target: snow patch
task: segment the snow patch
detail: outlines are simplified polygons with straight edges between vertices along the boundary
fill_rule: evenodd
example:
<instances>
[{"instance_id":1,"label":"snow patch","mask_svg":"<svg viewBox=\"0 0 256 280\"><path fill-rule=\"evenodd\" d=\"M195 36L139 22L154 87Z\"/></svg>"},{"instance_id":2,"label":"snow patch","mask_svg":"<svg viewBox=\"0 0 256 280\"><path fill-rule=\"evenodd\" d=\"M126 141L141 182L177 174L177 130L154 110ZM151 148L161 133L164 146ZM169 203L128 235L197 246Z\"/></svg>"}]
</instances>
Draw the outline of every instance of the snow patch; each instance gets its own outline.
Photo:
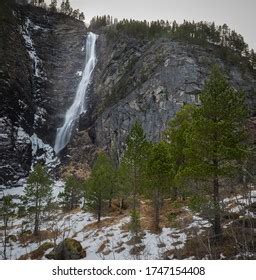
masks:
<instances>
[{"instance_id":1,"label":"snow patch","mask_svg":"<svg viewBox=\"0 0 256 280\"><path fill-rule=\"evenodd\" d=\"M80 77L82 76L83 72L84 71L77 71L76 75Z\"/></svg>"},{"instance_id":2,"label":"snow patch","mask_svg":"<svg viewBox=\"0 0 256 280\"><path fill-rule=\"evenodd\" d=\"M46 163L45 164L48 168L52 168L57 166L59 163L59 161L55 154L55 153L52 147L48 144L46 144L34 133L30 138L32 146L32 155L34 159L36 162L42 160ZM41 155L38 155L39 150L43 151Z\"/></svg>"},{"instance_id":3,"label":"snow patch","mask_svg":"<svg viewBox=\"0 0 256 280\"><path fill-rule=\"evenodd\" d=\"M27 145L31 144L32 150L32 156L34 163L32 164L32 168L35 163L42 160L46 163L45 164L50 170L57 166L60 163L58 158L56 156L54 150L49 144L45 144L42 139L39 138L35 133L31 136L30 136L26 133L22 127L17 127L16 130L17 135L16 142L16 146L18 150L21 145L21 148L24 144Z\"/></svg>"},{"instance_id":4,"label":"snow patch","mask_svg":"<svg viewBox=\"0 0 256 280\"><path fill-rule=\"evenodd\" d=\"M26 18L25 24L23 28L22 29L22 35L25 41L26 47L31 60L32 60L34 72L34 76L39 78L43 78L43 74L40 68L42 66L42 62L38 56L32 39L32 35L30 30L35 28L35 26L31 21L29 18Z\"/></svg>"},{"instance_id":5,"label":"snow patch","mask_svg":"<svg viewBox=\"0 0 256 280\"><path fill-rule=\"evenodd\" d=\"M45 117L47 113L45 109L40 107L37 107L37 110L34 116L34 128L35 128L40 125L44 124L46 122L46 118Z\"/></svg>"},{"instance_id":6,"label":"snow patch","mask_svg":"<svg viewBox=\"0 0 256 280\"><path fill-rule=\"evenodd\" d=\"M17 134L16 143L21 144L30 144L31 140L30 142L30 138L29 136L24 130L22 127L18 127L17 130Z\"/></svg>"}]
</instances>

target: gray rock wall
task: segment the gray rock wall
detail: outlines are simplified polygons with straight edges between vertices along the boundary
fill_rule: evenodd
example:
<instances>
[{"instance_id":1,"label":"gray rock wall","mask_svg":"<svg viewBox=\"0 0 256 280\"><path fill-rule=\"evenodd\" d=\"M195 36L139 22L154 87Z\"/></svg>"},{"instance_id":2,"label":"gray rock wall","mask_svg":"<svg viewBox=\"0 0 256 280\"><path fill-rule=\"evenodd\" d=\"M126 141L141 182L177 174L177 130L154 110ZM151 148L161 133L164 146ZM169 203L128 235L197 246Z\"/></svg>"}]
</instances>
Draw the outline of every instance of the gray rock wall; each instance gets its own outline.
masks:
<instances>
[{"instance_id":1,"label":"gray rock wall","mask_svg":"<svg viewBox=\"0 0 256 280\"><path fill-rule=\"evenodd\" d=\"M45 151L49 156L50 144L53 145L57 127L61 125L64 120L65 112L72 103L80 78L76 72L82 70L85 64L85 50L81 50L85 44L86 28L82 22L73 19L64 15L50 13L40 8L29 6L18 6L8 10L6 5L5 11L1 11L5 16L0 25L0 93L1 97L0 110L0 185L13 184L23 177L27 176L34 158L47 158L42 156Z\"/></svg>"},{"instance_id":2,"label":"gray rock wall","mask_svg":"<svg viewBox=\"0 0 256 280\"><path fill-rule=\"evenodd\" d=\"M246 92L248 105L255 113L256 97L256 83L255 74L231 62L221 59L217 47L211 45L204 47L164 39L160 39L152 42L143 42L132 39L124 39L116 43L107 40L102 34L98 43L98 53L99 61L93 84L91 116L92 120L91 135L96 146L107 150L117 149L118 154L121 154L125 146L125 141L133 123L137 120L142 124L148 140L153 141L159 140L169 121L185 103L193 103L200 104L199 94L210 72L212 65L217 64L221 66L234 87Z\"/></svg>"},{"instance_id":3,"label":"gray rock wall","mask_svg":"<svg viewBox=\"0 0 256 280\"><path fill-rule=\"evenodd\" d=\"M80 118L79 127L66 151L71 161L84 164L91 163L95 157L95 152L98 148L117 151L119 157L123 151L127 136L135 120L140 120L149 141L158 141L170 120L184 103L200 103L198 95L203 86L213 64L219 64L227 74L233 87L246 91L248 105L255 113L256 98L255 94L256 84L255 76L245 65L237 65L231 61L221 58L218 46L209 45L204 47L165 39L159 39L151 41L142 41L131 38L107 39L105 32L100 31L97 47L98 62L94 72L89 95L90 99L87 113ZM0 113L0 185L11 183L28 174L34 158L46 158L41 154L46 153L51 156L47 160L52 163L52 150L50 146L54 144L56 129L62 125L66 111L72 103L80 79L79 72L83 70L85 63L85 52L86 28L84 24L67 16L48 12L40 8L19 6L14 11L10 10L8 16L0 26L0 92L1 96Z\"/></svg>"}]
</instances>

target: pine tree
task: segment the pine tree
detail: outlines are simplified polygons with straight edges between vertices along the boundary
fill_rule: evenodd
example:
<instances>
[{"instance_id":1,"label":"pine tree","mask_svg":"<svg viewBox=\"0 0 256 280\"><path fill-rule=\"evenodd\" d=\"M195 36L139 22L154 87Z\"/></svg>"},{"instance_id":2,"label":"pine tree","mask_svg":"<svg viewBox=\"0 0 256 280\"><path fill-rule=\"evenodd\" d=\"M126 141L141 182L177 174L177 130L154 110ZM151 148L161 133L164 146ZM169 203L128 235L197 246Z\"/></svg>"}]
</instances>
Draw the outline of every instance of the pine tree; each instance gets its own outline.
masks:
<instances>
[{"instance_id":1,"label":"pine tree","mask_svg":"<svg viewBox=\"0 0 256 280\"><path fill-rule=\"evenodd\" d=\"M129 171L131 177L130 178L133 200L133 210L136 210L138 203L138 195L140 191L141 187L143 183L143 178L146 162L148 147L149 146L147 141L142 127L140 123L135 122L128 136L127 141L127 147L123 159Z\"/></svg>"},{"instance_id":2,"label":"pine tree","mask_svg":"<svg viewBox=\"0 0 256 280\"><path fill-rule=\"evenodd\" d=\"M75 9L74 11L73 9L72 16L73 18L78 19L79 19L80 12L79 9Z\"/></svg>"},{"instance_id":3,"label":"pine tree","mask_svg":"<svg viewBox=\"0 0 256 280\"><path fill-rule=\"evenodd\" d=\"M130 175L129 171L130 171L126 164L122 161L116 171L116 177L115 175L116 181L115 179L116 191L116 195L119 200L119 204L120 212L124 207L124 202L126 198L130 195Z\"/></svg>"},{"instance_id":4,"label":"pine tree","mask_svg":"<svg viewBox=\"0 0 256 280\"><path fill-rule=\"evenodd\" d=\"M65 183L64 192L60 193L59 196L62 200L62 203L65 209L68 210L72 210L78 207L82 197L82 182L79 180L74 176L68 176L65 181Z\"/></svg>"},{"instance_id":5,"label":"pine tree","mask_svg":"<svg viewBox=\"0 0 256 280\"><path fill-rule=\"evenodd\" d=\"M180 111L176 114L175 118L170 121L167 129L164 134L167 142L169 144L170 148L171 157L173 162L173 168L174 174L171 191L173 200L177 199L178 195L181 191L180 189L183 183L181 176L182 172L186 165L185 155L186 141L186 134L189 128L192 121L193 113L196 109L196 105L184 105ZM184 192L183 195L184 197Z\"/></svg>"},{"instance_id":6,"label":"pine tree","mask_svg":"<svg viewBox=\"0 0 256 280\"><path fill-rule=\"evenodd\" d=\"M246 149L244 127L247 114L246 110L244 94L236 91L230 86L218 67L214 67L209 80L206 83L205 87L201 93L201 98L202 106L197 109L193 117L190 130L187 134L187 147L185 152L188 161L185 173L193 178L197 181L203 180L205 183L207 180L210 185L209 195L212 197L213 215L213 226L215 237L221 236L222 232L221 221L220 196L221 179L229 178L236 175L240 167L240 163L246 155Z\"/></svg>"},{"instance_id":7,"label":"pine tree","mask_svg":"<svg viewBox=\"0 0 256 280\"><path fill-rule=\"evenodd\" d=\"M250 62L252 66L252 67L255 71L256 67L256 54L253 49L252 49L250 53Z\"/></svg>"},{"instance_id":8,"label":"pine tree","mask_svg":"<svg viewBox=\"0 0 256 280\"><path fill-rule=\"evenodd\" d=\"M65 14L70 15L72 14L73 9L71 7L69 0L66 0L64 4L64 6Z\"/></svg>"},{"instance_id":9,"label":"pine tree","mask_svg":"<svg viewBox=\"0 0 256 280\"><path fill-rule=\"evenodd\" d=\"M14 216L15 212L15 205L12 200L12 196L8 195L3 197L1 202L0 209L0 216L3 220L3 229L4 233L3 240L3 259L7 260L7 250L8 236L8 232L9 222L10 218Z\"/></svg>"},{"instance_id":10,"label":"pine tree","mask_svg":"<svg viewBox=\"0 0 256 280\"><path fill-rule=\"evenodd\" d=\"M132 194L132 204L131 219L131 223L133 231L137 236L139 227L139 215L140 217L139 208L139 204L138 197L140 193L145 182L145 175L147 155L148 151L149 145L147 141L141 124L136 121L132 127L127 139L127 146L126 150L124 154L123 160L129 174L131 192Z\"/></svg>"},{"instance_id":11,"label":"pine tree","mask_svg":"<svg viewBox=\"0 0 256 280\"><path fill-rule=\"evenodd\" d=\"M60 11L61 13L65 14L66 10L65 9L65 4L64 0L63 0L61 4Z\"/></svg>"},{"instance_id":12,"label":"pine tree","mask_svg":"<svg viewBox=\"0 0 256 280\"><path fill-rule=\"evenodd\" d=\"M168 193L169 189L173 176L173 161L171 156L170 147L166 142L160 142L153 145L151 149L148 161L147 168L147 173L148 183L145 192L148 193L150 198L153 202L155 213L154 220L155 230L159 232L160 215L160 211L163 205L164 196Z\"/></svg>"},{"instance_id":13,"label":"pine tree","mask_svg":"<svg viewBox=\"0 0 256 280\"><path fill-rule=\"evenodd\" d=\"M51 0L51 2L49 6L50 10L50 11L55 12L57 11L57 0Z\"/></svg>"},{"instance_id":14,"label":"pine tree","mask_svg":"<svg viewBox=\"0 0 256 280\"><path fill-rule=\"evenodd\" d=\"M79 19L80 21L84 21L85 20L85 16L83 12L82 11L79 15Z\"/></svg>"},{"instance_id":15,"label":"pine tree","mask_svg":"<svg viewBox=\"0 0 256 280\"><path fill-rule=\"evenodd\" d=\"M111 195L113 188L113 168L112 164L110 160L104 152L100 152L94 165L92 170L91 177L87 180L85 184L86 202L88 208L96 212L98 221L100 223L103 211L103 205L104 201L111 199Z\"/></svg>"},{"instance_id":16,"label":"pine tree","mask_svg":"<svg viewBox=\"0 0 256 280\"><path fill-rule=\"evenodd\" d=\"M26 205L28 205L28 211L34 214L34 236L39 234L41 219L41 214L43 210L47 207L47 203L51 200L52 192L52 182L44 167L40 164L37 164L34 169L29 176L28 180L28 184L24 187L24 195L23 200Z\"/></svg>"}]
</instances>

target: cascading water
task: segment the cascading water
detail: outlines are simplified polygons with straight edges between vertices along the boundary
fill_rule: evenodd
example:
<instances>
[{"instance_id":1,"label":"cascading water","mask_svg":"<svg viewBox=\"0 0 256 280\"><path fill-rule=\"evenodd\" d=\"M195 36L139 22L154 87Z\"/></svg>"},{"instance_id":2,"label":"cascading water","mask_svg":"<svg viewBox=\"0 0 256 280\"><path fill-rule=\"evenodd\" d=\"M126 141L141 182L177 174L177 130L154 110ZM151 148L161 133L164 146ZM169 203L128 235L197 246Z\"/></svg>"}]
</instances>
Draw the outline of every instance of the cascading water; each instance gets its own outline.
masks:
<instances>
[{"instance_id":1,"label":"cascading water","mask_svg":"<svg viewBox=\"0 0 256 280\"><path fill-rule=\"evenodd\" d=\"M87 93L88 87L90 83L92 74L96 64L96 52L95 48L98 35L94 34L95 33L90 32L87 37L86 46L86 61L85 68L82 75L82 79L78 87L74 101L72 105L66 113L65 117L65 121L62 127L58 128L56 137L55 141L55 145L54 149L57 154L69 143L75 125L80 115L86 111L85 97Z\"/></svg>"}]
</instances>

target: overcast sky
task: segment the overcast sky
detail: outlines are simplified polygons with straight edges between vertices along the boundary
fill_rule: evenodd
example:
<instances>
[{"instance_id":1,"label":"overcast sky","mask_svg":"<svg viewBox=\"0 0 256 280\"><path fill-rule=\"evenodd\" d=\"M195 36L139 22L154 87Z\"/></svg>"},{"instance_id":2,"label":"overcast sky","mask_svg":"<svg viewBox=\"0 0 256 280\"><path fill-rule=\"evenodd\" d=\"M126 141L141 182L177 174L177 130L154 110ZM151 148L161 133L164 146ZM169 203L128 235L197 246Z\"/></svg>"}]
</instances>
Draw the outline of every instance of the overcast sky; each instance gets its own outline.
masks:
<instances>
[{"instance_id":1,"label":"overcast sky","mask_svg":"<svg viewBox=\"0 0 256 280\"><path fill-rule=\"evenodd\" d=\"M256 49L256 0L70 0L72 7L77 8L85 12L86 19L87 23L94 15L100 15L109 14L120 19L126 18L154 20L159 19L172 20L176 19L179 23L183 21L182 19L200 21L215 21L215 23L220 24L227 23L231 29L235 29L239 33L243 35L250 47ZM50 2L50 0L46 0L46 2ZM60 3L62 0L58 0Z\"/></svg>"}]
</instances>

